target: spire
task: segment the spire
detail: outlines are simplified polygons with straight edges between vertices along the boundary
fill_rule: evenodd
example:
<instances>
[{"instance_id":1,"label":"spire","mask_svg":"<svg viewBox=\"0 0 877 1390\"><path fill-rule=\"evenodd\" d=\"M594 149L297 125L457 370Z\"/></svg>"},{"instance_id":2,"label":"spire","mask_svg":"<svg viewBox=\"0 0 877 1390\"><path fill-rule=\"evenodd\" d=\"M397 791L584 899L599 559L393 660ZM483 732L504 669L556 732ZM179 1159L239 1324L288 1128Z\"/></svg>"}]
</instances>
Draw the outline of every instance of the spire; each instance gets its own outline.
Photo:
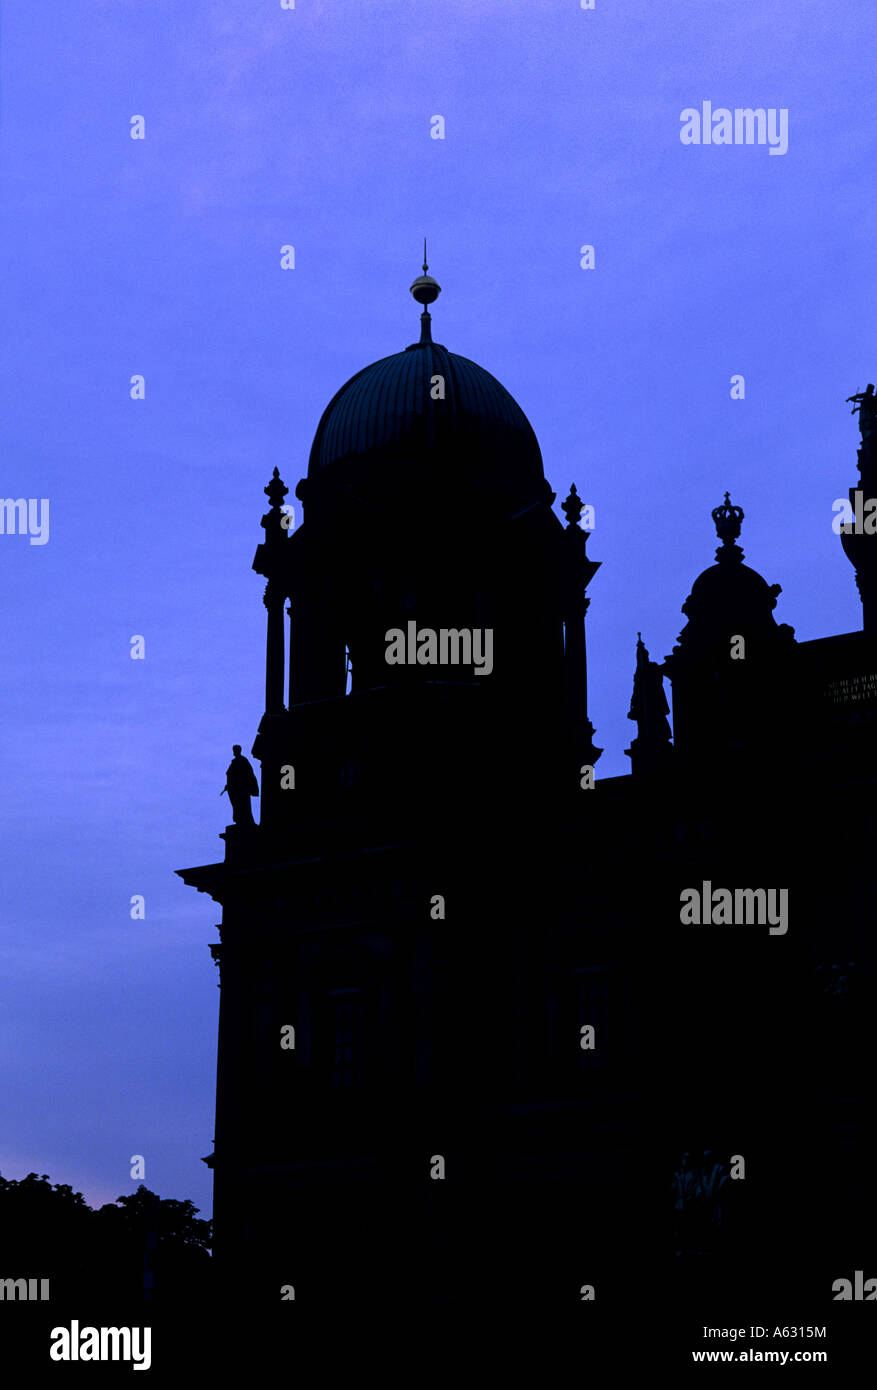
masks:
<instances>
[{"instance_id":1,"label":"spire","mask_svg":"<svg viewBox=\"0 0 877 1390\"><path fill-rule=\"evenodd\" d=\"M265 538L257 548L252 567L256 573L263 575L281 596L288 561L284 545L290 538L291 507L284 512L284 501L288 488L280 477L279 471L275 466L272 476L264 490L270 502L270 508L262 517L260 523L265 533Z\"/></svg>"},{"instance_id":2,"label":"spire","mask_svg":"<svg viewBox=\"0 0 877 1390\"><path fill-rule=\"evenodd\" d=\"M590 601L585 591L600 563L590 560L587 554L588 533L578 524L584 506L573 483L568 496L561 506L567 517L567 527L560 531L561 561L563 576L564 666L567 708L578 764L595 765L603 751L594 744L594 728L587 713L587 668L585 626L585 615Z\"/></svg>"},{"instance_id":3,"label":"spire","mask_svg":"<svg viewBox=\"0 0 877 1390\"><path fill-rule=\"evenodd\" d=\"M573 527L578 525L584 505L577 493L576 485L573 482L566 500L560 505L567 518L567 526Z\"/></svg>"},{"instance_id":4,"label":"spire","mask_svg":"<svg viewBox=\"0 0 877 1390\"><path fill-rule=\"evenodd\" d=\"M252 568L268 580L263 600L268 613L266 660L266 717L284 713L285 664L284 603L288 595L287 554L283 546L289 541L288 516L282 511L288 490L276 466L264 491L271 505L269 510L260 520L265 532L265 541L258 546Z\"/></svg>"},{"instance_id":5,"label":"spire","mask_svg":"<svg viewBox=\"0 0 877 1390\"><path fill-rule=\"evenodd\" d=\"M266 533L266 543L272 547L279 541L289 540L289 519L283 510L285 498L288 492L288 488L280 477L278 468L275 467L271 478L264 491L271 505L269 512L263 517L261 523Z\"/></svg>"},{"instance_id":6,"label":"spire","mask_svg":"<svg viewBox=\"0 0 877 1390\"><path fill-rule=\"evenodd\" d=\"M421 303L424 307L421 316L421 345L432 342L431 333L431 317L426 306L436 300L441 291L440 287L435 279L427 274L428 268L426 248L426 238L424 238L424 251L423 274L415 279L410 288L410 292L417 302Z\"/></svg>"},{"instance_id":7,"label":"spire","mask_svg":"<svg viewBox=\"0 0 877 1390\"><path fill-rule=\"evenodd\" d=\"M263 490L268 497L272 507L279 509L282 505L288 489L280 478L278 469L275 465L271 479L268 484Z\"/></svg>"},{"instance_id":8,"label":"spire","mask_svg":"<svg viewBox=\"0 0 877 1390\"><path fill-rule=\"evenodd\" d=\"M741 563L744 557L742 549L734 543L740 534L744 513L741 507L731 504L729 493L726 491L721 505L712 510L711 514L719 539L724 543L716 550L716 560L720 563Z\"/></svg>"}]
</instances>

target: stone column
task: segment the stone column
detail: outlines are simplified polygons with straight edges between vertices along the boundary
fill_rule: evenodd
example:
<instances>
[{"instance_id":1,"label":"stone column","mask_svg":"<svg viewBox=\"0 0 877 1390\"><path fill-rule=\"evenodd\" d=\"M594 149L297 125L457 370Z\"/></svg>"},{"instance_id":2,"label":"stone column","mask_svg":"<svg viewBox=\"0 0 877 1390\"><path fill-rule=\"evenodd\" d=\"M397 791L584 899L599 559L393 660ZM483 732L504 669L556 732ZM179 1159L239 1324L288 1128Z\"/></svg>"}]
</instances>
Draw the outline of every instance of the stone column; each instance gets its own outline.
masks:
<instances>
[{"instance_id":1,"label":"stone column","mask_svg":"<svg viewBox=\"0 0 877 1390\"><path fill-rule=\"evenodd\" d=\"M284 609L285 595L274 581L269 581L265 589L264 602L268 613L266 667L266 700L265 711L269 716L282 714L284 709L285 659Z\"/></svg>"}]
</instances>

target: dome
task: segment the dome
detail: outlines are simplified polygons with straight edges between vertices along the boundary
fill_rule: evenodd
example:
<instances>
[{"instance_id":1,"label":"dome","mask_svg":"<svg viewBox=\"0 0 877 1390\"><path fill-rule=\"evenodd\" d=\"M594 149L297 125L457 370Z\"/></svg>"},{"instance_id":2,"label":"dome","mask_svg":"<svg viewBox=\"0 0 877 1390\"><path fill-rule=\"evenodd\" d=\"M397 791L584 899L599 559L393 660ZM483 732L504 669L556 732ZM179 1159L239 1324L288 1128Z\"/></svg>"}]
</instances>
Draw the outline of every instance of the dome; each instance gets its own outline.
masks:
<instances>
[{"instance_id":1,"label":"dome","mask_svg":"<svg viewBox=\"0 0 877 1390\"><path fill-rule=\"evenodd\" d=\"M694 582L689 596L682 608L683 612L691 617L704 615L717 622L721 617L733 620L746 618L767 620L776 605L777 597L781 591L779 584L771 586L758 572L741 563L717 563L702 572Z\"/></svg>"},{"instance_id":2,"label":"dome","mask_svg":"<svg viewBox=\"0 0 877 1390\"><path fill-rule=\"evenodd\" d=\"M384 470L414 482L418 474L438 471L444 481L477 491L495 491L523 506L543 498L547 490L538 440L524 412L503 385L480 365L428 339L365 367L340 388L322 414L310 452L308 480L323 487L334 477L378 482ZM433 399L435 376L443 378L444 399Z\"/></svg>"},{"instance_id":3,"label":"dome","mask_svg":"<svg viewBox=\"0 0 877 1390\"><path fill-rule=\"evenodd\" d=\"M779 584L769 584L758 572L743 564L743 551L735 542L739 535L744 514L742 508L733 505L726 491L724 503L711 512L721 544L716 551L716 563L705 570L696 578L682 609L688 620L667 663L669 670L692 653L724 648L733 633L787 644L793 637L793 629L786 624L777 625L773 613L782 590Z\"/></svg>"}]
</instances>

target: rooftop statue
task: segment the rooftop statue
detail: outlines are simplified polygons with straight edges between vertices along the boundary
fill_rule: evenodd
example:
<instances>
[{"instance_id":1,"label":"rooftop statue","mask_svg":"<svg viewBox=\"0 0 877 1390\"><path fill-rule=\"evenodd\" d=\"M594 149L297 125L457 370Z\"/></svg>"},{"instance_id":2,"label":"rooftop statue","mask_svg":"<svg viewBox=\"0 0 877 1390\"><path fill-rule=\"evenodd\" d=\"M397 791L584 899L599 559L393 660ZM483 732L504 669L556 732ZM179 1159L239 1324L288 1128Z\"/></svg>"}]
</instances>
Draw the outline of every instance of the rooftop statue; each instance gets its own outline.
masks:
<instances>
[{"instance_id":1,"label":"rooftop statue","mask_svg":"<svg viewBox=\"0 0 877 1390\"><path fill-rule=\"evenodd\" d=\"M247 758L242 755L241 745L233 745L233 758L227 770L226 785L220 795L228 793L232 808L233 820L236 825L254 825L250 801L252 796L259 796L259 786L252 766Z\"/></svg>"},{"instance_id":2,"label":"rooftop statue","mask_svg":"<svg viewBox=\"0 0 877 1390\"><path fill-rule=\"evenodd\" d=\"M846 400L853 403L852 413L858 413L860 430L863 441L868 440L875 431L875 425L877 425L877 397L873 383L869 383L864 392L853 395Z\"/></svg>"}]
</instances>

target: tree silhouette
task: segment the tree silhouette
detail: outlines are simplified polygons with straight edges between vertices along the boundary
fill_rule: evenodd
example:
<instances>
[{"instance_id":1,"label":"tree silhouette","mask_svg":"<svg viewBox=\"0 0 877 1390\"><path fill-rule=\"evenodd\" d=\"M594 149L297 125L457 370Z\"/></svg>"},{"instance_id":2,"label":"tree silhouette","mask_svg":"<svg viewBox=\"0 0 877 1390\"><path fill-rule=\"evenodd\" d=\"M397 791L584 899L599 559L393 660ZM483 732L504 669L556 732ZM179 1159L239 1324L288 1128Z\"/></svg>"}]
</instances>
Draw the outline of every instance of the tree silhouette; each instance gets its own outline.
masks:
<instances>
[{"instance_id":1,"label":"tree silhouette","mask_svg":"<svg viewBox=\"0 0 877 1390\"><path fill-rule=\"evenodd\" d=\"M47 1174L29 1173L23 1180L0 1178L0 1276L7 1278L50 1278L52 1301L88 1297L170 1304L182 1295L206 1294L210 1282L212 1223L198 1218L198 1210L190 1200L162 1199L141 1184L137 1190L95 1210L67 1184L51 1184Z\"/></svg>"}]
</instances>

